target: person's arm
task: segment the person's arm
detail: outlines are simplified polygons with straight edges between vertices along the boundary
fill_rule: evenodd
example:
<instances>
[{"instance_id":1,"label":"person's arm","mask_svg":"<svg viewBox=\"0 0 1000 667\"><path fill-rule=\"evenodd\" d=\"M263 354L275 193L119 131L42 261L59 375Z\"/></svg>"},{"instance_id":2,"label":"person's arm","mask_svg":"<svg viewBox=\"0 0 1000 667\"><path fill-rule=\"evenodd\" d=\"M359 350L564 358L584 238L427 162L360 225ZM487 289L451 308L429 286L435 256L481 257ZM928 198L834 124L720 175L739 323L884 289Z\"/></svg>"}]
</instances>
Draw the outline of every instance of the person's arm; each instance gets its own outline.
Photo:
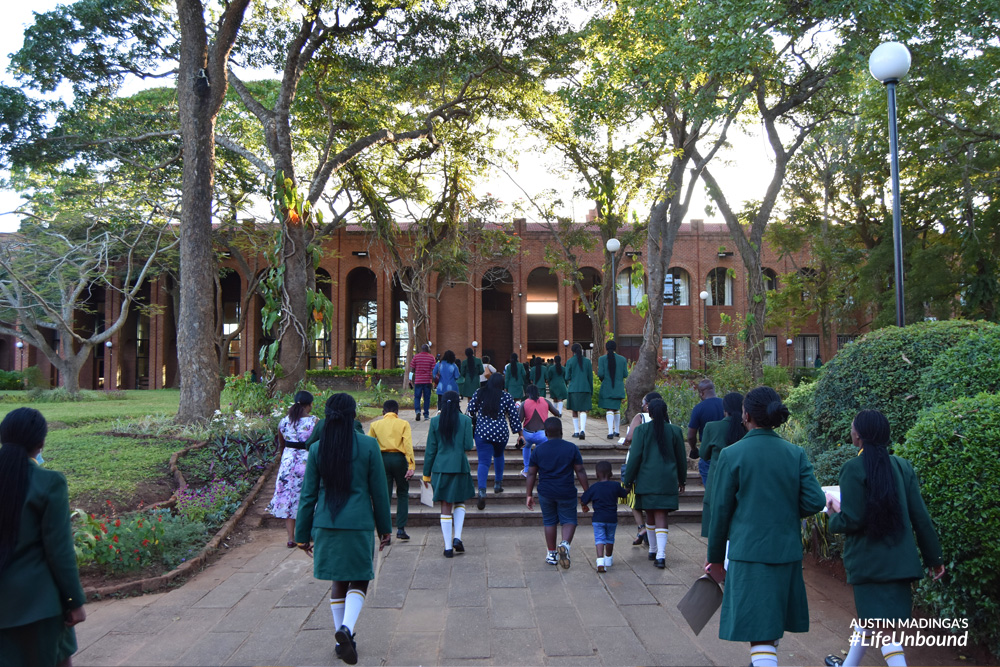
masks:
<instances>
[{"instance_id":1,"label":"person's arm","mask_svg":"<svg viewBox=\"0 0 1000 667\"><path fill-rule=\"evenodd\" d=\"M43 547L49 570L58 589L63 610L67 615L67 624L75 624L85 619L85 614L81 609L75 616L70 613L81 608L86 600L79 577L75 551L68 496L68 486L64 476L60 472L50 476L50 480L46 503L41 518L41 532ZM44 474L37 470L35 474Z\"/></svg>"},{"instance_id":2,"label":"person's arm","mask_svg":"<svg viewBox=\"0 0 1000 667\"><path fill-rule=\"evenodd\" d=\"M561 417L562 413L558 410L551 400L545 399L549 407L551 413L557 417Z\"/></svg>"},{"instance_id":3,"label":"person's arm","mask_svg":"<svg viewBox=\"0 0 1000 667\"><path fill-rule=\"evenodd\" d=\"M605 356L600 356L598 363L598 378L603 382L606 378L606 364L607 364Z\"/></svg>"},{"instance_id":4,"label":"person's arm","mask_svg":"<svg viewBox=\"0 0 1000 667\"><path fill-rule=\"evenodd\" d=\"M310 435L302 445L304 449L308 450L311 445L319 441L322 435L323 429L325 425L325 419L317 421Z\"/></svg>"},{"instance_id":5,"label":"person's arm","mask_svg":"<svg viewBox=\"0 0 1000 667\"><path fill-rule=\"evenodd\" d=\"M415 460L412 442L412 429L408 422L403 421L402 444L407 461L408 468L405 474L407 480L411 479L415 471Z\"/></svg>"},{"instance_id":6,"label":"person's arm","mask_svg":"<svg viewBox=\"0 0 1000 667\"><path fill-rule=\"evenodd\" d=\"M537 466L531 465L529 463L526 482L526 505L529 510L533 509L533 491L538 470ZM532 458L535 456L532 453Z\"/></svg>"},{"instance_id":7,"label":"person's arm","mask_svg":"<svg viewBox=\"0 0 1000 667\"><path fill-rule=\"evenodd\" d=\"M799 509L800 517L805 518L820 512L826 505L826 496L815 477L813 468L804 451L799 450L800 468L800 490Z\"/></svg>"},{"instance_id":8,"label":"person's arm","mask_svg":"<svg viewBox=\"0 0 1000 667\"><path fill-rule=\"evenodd\" d=\"M689 426L687 433L687 443L689 447L690 451L694 452L698 448L696 447L697 439L697 429Z\"/></svg>"},{"instance_id":9,"label":"person's arm","mask_svg":"<svg viewBox=\"0 0 1000 667\"><path fill-rule=\"evenodd\" d=\"M297 543L308 552L310 547L315 507L318 498L319 480L319 473L314 449L310 449L307 459L303 481L300 492L298 509L296 519L294 538Z\"/></svg>"},{"instance_id":10,"label":"person's arm","mask_svg":"<svg viewBox=\"0 0 1000 667\"><path fill-rule=\"evenodd\" d=\"M630 446L633 438L635 429L642 423L641 413L637 413L632 419L628 427L624 438L624 442L622 446L626 447Z\"/></svg>"},{"instance_id":11,"label":"person's arm","mask_svg":"<svg viewBox=\"0 0 1000 667\"><path fill-rule=\"evenodd\" d=\"M687 465L684 453L684 447L683 442L679 428L671 428L674 434L673 443L673 447L677 470L679 493L685 493L687 475Z\"/></svg>"},{"instance_id":12,"label":"person's arm","mask_svg":"<svg viewBox=\"0 0 1000 667\"><path fill-rule=\"evenodd\" d=\"M471 419L467 420L463 420L464 424L464 438L463 442L465 451L471 451L475 448L474 437L474 433Z\"/></svg>"},{"instance_id":13,"label":"person's arm","mask_svg":"<svg viewBox=\"0 0 1000 667\"><path fill-rule=\"evenodd\" d=\"M589 488L589 484L586 471L582 462L574 465L574 469L576 473L577 478L581 485L584 492L586 492Z\"/></svg>"},{"instance_id":14,"label":"person's arm","mask_svg":"<svg viewBox=\"0 0 1000 667\"><path fill-rule=\"evenodd\" d=\"M431 480L431 474L433 470L433 464L438 448L438 439L436 430L433 424L428 430L428 435L425 448L425 453L422 477L425 487Z\"/></svg>"},{"instance_id":15,"label":"person's arm","mask_svg":"<svg viewBox=\"0 0 1000 667\"><path fill-rule=\"evenodd\" d=\"M629 449L626 459L626 467L622 477L622 484L627 487L631 487L635 482L642 459L642 441L638 441L632 440Z\"/></svg>"},{"instance_id":16,"label":"person's arm","mask_svg":"<svg viewBox=\"0 0 1000 667\"><path fill-rule=\"evenodd\" d=\"M386 536L391 535L392 527L390 505L390 500L385 470L380 451L377 445L371 447L370 443L362 449L362 442L358 441L356 449L357 455L366 457L367 461L369 495L370 495L377 532L382 540L382 545L386 543Z\"/></svg>"},{"instance_id":17,"label":"person's arm","mask_svg":"<svg viewBox=\"0 0 1000 667\"><path fill-rule=\"evenodd\" d=\"M712 490L712 509L709 529L707 558L712 570L721 570L726 551L726 543L729 538L731 521L736 508L736 497L738 490L738 481L735 475L731 473L729 463L728 450L723 450L718 458L713 464L714 468Z\"/></svg>"},{"instance_id":18,"label":"person's arm","mask_svg":"<svg viewBox=\"0 0 1000 667\"><path fill-rule=\"evenodd\" d=\"M829 515L828 522L828 533L855 533L863 530L865 505L863 481L849 471L847 463L841 469L838 482L841 494L839 510L832 503L828 508Z\"/></svg>"},{"instance_id":19,"label":"person's arm","mask_svg":"<svg viewBox=\"0 0 1000 667\"><path fill-rule=\"evenodd\" d=\"M514 405L515 403L513 399L509 394L505 393L501 399L501 410L507 417L512 432L516 434L521 434L522 430L521 423L518 418L518 411L523 408L523 404L519 408L515 409Z\"/></svg>"}]
</instances>

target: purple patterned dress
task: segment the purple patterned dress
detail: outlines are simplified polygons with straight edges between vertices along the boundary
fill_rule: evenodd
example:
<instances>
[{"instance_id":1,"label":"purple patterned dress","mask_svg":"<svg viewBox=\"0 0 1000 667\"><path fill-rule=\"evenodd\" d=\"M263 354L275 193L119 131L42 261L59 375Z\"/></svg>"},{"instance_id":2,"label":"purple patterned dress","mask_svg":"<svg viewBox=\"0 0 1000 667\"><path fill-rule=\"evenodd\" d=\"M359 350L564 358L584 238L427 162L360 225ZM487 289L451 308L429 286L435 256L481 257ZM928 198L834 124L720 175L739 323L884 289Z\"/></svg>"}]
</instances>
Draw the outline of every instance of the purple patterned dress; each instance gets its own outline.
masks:
<instances>
[{"instance_id":1,"label":"purple patterned dress","mask_svg":"<svg viewBox=\"0 0 1000 667\"><path fill-rule=\"evenodd\" d=\"M278 518L296 518L300 493L303 481L308 451L301 449L295 449L286 446L283 453L276 483L274 495L266 511ZM287 443L305 442L310 436L317 421L314 415L306 415L293 425L286 415L279 423L278 428Z\"/></svg>"}]
</instances>

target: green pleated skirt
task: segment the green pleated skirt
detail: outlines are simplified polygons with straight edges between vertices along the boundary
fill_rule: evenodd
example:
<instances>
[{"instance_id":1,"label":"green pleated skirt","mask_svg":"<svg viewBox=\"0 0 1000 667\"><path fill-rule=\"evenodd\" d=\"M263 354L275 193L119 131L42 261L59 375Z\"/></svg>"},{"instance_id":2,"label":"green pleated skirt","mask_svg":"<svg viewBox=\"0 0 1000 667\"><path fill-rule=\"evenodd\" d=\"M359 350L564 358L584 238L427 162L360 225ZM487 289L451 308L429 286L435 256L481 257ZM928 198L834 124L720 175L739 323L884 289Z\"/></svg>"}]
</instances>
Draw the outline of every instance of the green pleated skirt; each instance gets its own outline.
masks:
<instances>
[{"instance_id":1,"label":"green pleated skirt","mask_svg":"<svg viewBox=\"0 0 1000 667\"><path fill-rule=\"evenodd\" d=\"M436 502L458 503L463 502L476 495L476 489L470 472L461 473L432 473L431 477L434 492L433 499Z\"/></svg>"},{"instance_id":2,"label":"green pleated skirt","mask_svg":"<svg viewBox=\"0 0 1000 667\"><path fill-rule=\"evenodd\" d=\"M803 579L801 561L773 564L730 560L725 583L721 612L719 638L727 640L744 642L767 641L781 638L785 632L807 632L809 628L809 617L806 591Z\"/></svg>"},{"instance_id":3,"label":"green pleated skirt","mask_svg":"<svg viewBox=\"0 0 1000 667\"><path fill-rule=\"evenodd\" d=\"M548 391L553 402L565 400L567 396L567 391L565 382L556 382L549 385Z\"/></svg>"},{"instance_id":4,"label":"green pleated skirt","mask_svg":"<svg viewBox=\"0 0 1000 667\"><path fill-rule=\"evenodd\" d=\"M598 399L598 407L607 410L616 411L620 411L623 399L608 398L600 397Z\"/></svg>"},{"instance_id":5,"label":"green pleated skirt","mask_svg":"<svg viewBox=\"0 0 1000 667\"><path fill-rule=\"evenodd\" d=\"M906 620L912 617L912 587L910 581L892 581L886 582L853 585L856 609L859 619L875 619Z\"/></svg>"},{"instance_id":6,"label":"green pleated skirt","mask_svg":"<svg viewBox=\"0 0 1000 667\"><path fill-rule=\"evenodd\" d=\"M646 511L651 510L674 510L678 509L678 496L675 494L635 494L635 509Z\"/></svg>"},{"instance_id":7,"label":"green pleated skirt","mask_svg":"<svg viewBox=\"0 0 1000 667\"><path fill-rule=\"evenodd\" d=\"M567 407L569 410L579 412L588 412L592 406L592 394L588 392L571 392L568 394Z\"/></svg>"},{"instance_id":8,"label":"green pleated skirt","mask_svg":"<svg viewBox=\"0 0 1000 667\"><path fill-rule=\"evenodd\" d=\"M373 530L360 530L329 529L315 527L313 531L314 577L317 579L335 581L369 581L374 578L373 561L375 543Z\"/></svg>"},{"instance_id":9,"label":"green pleated skirt","mask_svg":"<svg viewBox=\"0 0 1000 667\"><path fill-rule=\"evenodd\" d=\"M74 628L66 627L64 617L61 615L38 620L22 626L0 629L0 667L19 667L32 664L45 665L54 665L72 656L77 650L77 643Z\"/></svg>"}]
</instances>

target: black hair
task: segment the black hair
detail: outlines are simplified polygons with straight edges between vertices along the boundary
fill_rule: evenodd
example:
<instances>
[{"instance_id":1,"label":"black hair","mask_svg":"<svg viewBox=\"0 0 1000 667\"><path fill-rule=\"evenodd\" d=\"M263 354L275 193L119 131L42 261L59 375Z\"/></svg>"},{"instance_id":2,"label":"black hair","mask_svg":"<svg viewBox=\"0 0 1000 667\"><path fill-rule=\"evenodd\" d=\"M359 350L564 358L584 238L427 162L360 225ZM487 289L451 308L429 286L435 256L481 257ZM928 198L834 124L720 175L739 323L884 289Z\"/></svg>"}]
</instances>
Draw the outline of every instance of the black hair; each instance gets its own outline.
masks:
<instances>
[{"instance_id":1,"label":"black hair","mask_svg":"<svg viewBox=\"0 0 1000 667\"><path fill-rule=\"evenodd\" d=\"M512 377L516 380L518 380L520 376L520 365L517 353L512 353L509 362L510 373Z\"/></svg>"},{"instance_id":2,"label":"black hair","mask_svg":"<svg viewBox=\"0 0 1000 667\"><path fill-rule=\"evenodd\" d=\"M488 364L490 361L490 357L487 355L483 355L482 360L484 364Z\"/></svg>"},{"instance_id":3,"label":"black hair","mask_svg":"<svg viewBox=\"0 0 1000 667\"><path fill-rule=\"evenodd\" d=\"M605 460L602 460L597 463L595 467L595 473L598 478L605 477L610 479L612 470L611 463Z\"/></svg>"},{"instance_id":4,"label":"black hair","mask_svg":"<svg viewBox=\"0 0 1000 667\"><path fill-rule=\"evenodd\" d=\"M501 404L504 391L504 378L502 374L498 373L493 373L487 381L486 386L477 390L480 394L480 414L493 419L501 418Z\"/></svg>"},{"instance_id":5,"label":"black hair","mask_svg":"<svg viewBox=\"0 0 1000 667\"><path fill-rule=\"evenodd\" d=\"M763 428L774 429L785 423L789 417L789 410L782 402L779 395L773 388L766 386L760 386L749 391L745 396L743 402L743 409L754 421L757 425Z\"/></svg>"},{"instance_id":6,"label":"black hair","mask_svg":"<svg viewBox=\"0 0 1000 667\"><path fill-rule=\"evenodd\" d=\"M46 420L39 411L33 408L23 407L9 412L0 423L0 486L0 573L5 569L13 554L19 538L22 510L27 497L30 469L29 454L44 443L47 432Z\"/></svg>"},{"instance_id":7,"label":"black hair","mask_svg":"<svg viewBox=\"0 0 1000 667\"><path fill-rule=\"evenodd\" d=\"M574 343L571 348L571 352L575 355L580 371L584 369L583 356L582 346L578 343Z\"/></svg>"},{"instance_id":8,"label":"black hair","mask_svg":"<svg viewBox=\"0 0 1000 667\"><path fill-rule=\"evenodd\" d=\"M475 372L476 368L474 352L473 348L470 347L465 349L466 363L466 375L473 383L478 380L478 373Z\"/></svg>"},{"instance_id":9,"label":"black hair","mask_svg":"<svg viewBox=\"0 0 1000 667\"><path fill-rule=\"evenodd\" d=\"M667 440L667 431L666 426L669 422L668 412L666 404L662 399L655 399L648 404L652 426L658 449L664 460L669 460L672 455Z\"/></svg>"},{"instance_id":10,"label":"black hair","mask_svg":"<svg viewBox=\"0 0 1000 667\"><path fill-rule=\"evenodd\" d=\"M334 519L350 497L352 482L352 465L354 453L354 423L357 406L354 398L346 393L334 393L327 401L325 407L325 419L318 449L318 464L320 476L326 489L327 508Z\"/></svg>"},{"instance_id":11,"label":"black hair","mask_svg":"<svg viewBox=\"0 0 1000 667\"><path fill-rule=\"evenodd\" d=\"M607 353L606 357L607 359L607 367L611 386L614 386L615 382L616 368L616 356L615 351L617 347L615 340L608 340L605 345Z\"/></svg>"},{"instance_id":12,"label":"black hair","mask_svg":"<svg viewBox=\"0 0 1000 667\"><path fill-rule=\"evenodd\" d=\"M660 393L654 391L649 393L645 395L643 399L648 408L649 403L656 399L662 400L662 397Z\"/></svg>"},{"instance_id":13,"label":"black hair","mask_svg":"<svg viewBox=\"0 0 1000 667\"><path fill-rule=\"evenodd\" d=\"M398 413L399 409L399 405L397 401L393 399L387 399L383 404L383 413Z\"/></svg>"},{"instance_id":14,"label":"black hair","mask_svg":"<svg viewBox=\"0 0 1000 667\"><path fill-rule=\"evenodd\" d=\"M563 429L561 420L556 417L548 417L544 423L544 431L547 437L551 439L557 438L561 438L563 434Z\"/></svg>"},{"instance_id":15,"label":"black hair","mask_svg":"<svg viewBox=\"0 0 1000 667\"><path fill-rule=\"evenodd\" d=\"M445 351L442 357L442 361L453 364L455 363L456 359L455 355L453 351L449 349Z\"/></svg>"},{"instance_id":16,"label":"black hair","mask_svg":"<svg viewBox=\"0 0 1000 667\"><path fill-rule=\"evenodd\" d=\"M727 446L732 444L743 438L746 434L746 429L742 421L743 395L737 392L732 392L725 395L723 399L723 409L726 416L729 417L729 426L724 438Z\"/></svg>"},{"instance_id":17,"label":"black hair","mask_svg":"<svg viewBox=\"0 0 1000 667\"><path fill-rule=\"evenodd\" d=\"M863 410L854 418L853 425L862 442L862 458L866 476L865 491L864 534L870 539L891 542L896 542L903 529L903 520L894 471L888 449L891 434L888 419L878 410Z\"/></svg>"},{"instance_id":18,"label":"black hair","mask_svg":"<svg viewBox=\"0 0 1000 667\"><path fill-rule=\"evenodd\" d=\"M525 394L527 398L533 401L539 401L539 395L538 388L534 384L530 384L525 387Z\"/></svg>"},{"instance_id":19,"label":"black hair","mask_svg":"<svg viewBox=\"0 0 1000 667\"><path fill-rule=\"evenodd\" d=\"M554 358L555 375L563 376L564 374L561 357L560 355L556 355Z\"/></svg>"},{"instance_id":20,"label":"black hair","mask_svg":"<svg viewBox=\"0 0 1000 667\"><path fill-rule=\"evenodd\" d=\"M287 415L290 423L294 426L304 415L306 406L312 405L314 401L314 397L310 392L302 390L296 393L294 397L294 403L290 408Z\"/></svg>"},{"instance_id":21,"label":"black hair","mask_svg":"<svg viewBox=\"0 0 1000 667\"><path fill-rule=\"evenodd\" d=\"M531 380L536 386L544 382L544 373L543 362L540 357L536 357L531 360L531 365L533 369L533 376Z\"/></svg>"},{"instance_id":22,"label":"black hair","mask_svg":"<svg viewBox=\"0 0 1000 667\"><path fill-rule=\"evenodd\" d=\"M446 442L451 443L455 435L457 428L459 411L459 394L455 391L451 390L444 393L439 400L439 406L440 414L438 418L438 432L441 437L442 444Z\"/></svg>"}]
</instances>

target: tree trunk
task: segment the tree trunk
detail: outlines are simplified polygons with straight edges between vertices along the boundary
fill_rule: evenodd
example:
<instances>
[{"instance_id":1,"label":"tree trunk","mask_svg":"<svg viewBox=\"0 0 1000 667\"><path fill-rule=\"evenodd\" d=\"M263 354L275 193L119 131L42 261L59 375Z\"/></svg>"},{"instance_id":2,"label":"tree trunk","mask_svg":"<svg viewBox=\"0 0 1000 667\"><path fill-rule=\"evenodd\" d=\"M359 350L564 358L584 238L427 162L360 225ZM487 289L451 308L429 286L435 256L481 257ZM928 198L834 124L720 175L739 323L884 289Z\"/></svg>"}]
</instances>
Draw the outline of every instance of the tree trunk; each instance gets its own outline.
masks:
<instances>
[{"instance_id":1,"label":"tree trunk","mask_svg":"<svg viewBox=\"0 0 1000 667\"><path fill-rule=\"evenodd\" d=\"M284 288L282 318L280 325L281 336L278 360L281 367L281 373L275 384L276 390L283 393L292 393L300 381L305 378L307 351L310 344L308 330L311 314L307 312L307 302L308 272L306 247L306 237L303 224L287 222L285 226L284 279Z\"/></svg>"}]
</instances>

